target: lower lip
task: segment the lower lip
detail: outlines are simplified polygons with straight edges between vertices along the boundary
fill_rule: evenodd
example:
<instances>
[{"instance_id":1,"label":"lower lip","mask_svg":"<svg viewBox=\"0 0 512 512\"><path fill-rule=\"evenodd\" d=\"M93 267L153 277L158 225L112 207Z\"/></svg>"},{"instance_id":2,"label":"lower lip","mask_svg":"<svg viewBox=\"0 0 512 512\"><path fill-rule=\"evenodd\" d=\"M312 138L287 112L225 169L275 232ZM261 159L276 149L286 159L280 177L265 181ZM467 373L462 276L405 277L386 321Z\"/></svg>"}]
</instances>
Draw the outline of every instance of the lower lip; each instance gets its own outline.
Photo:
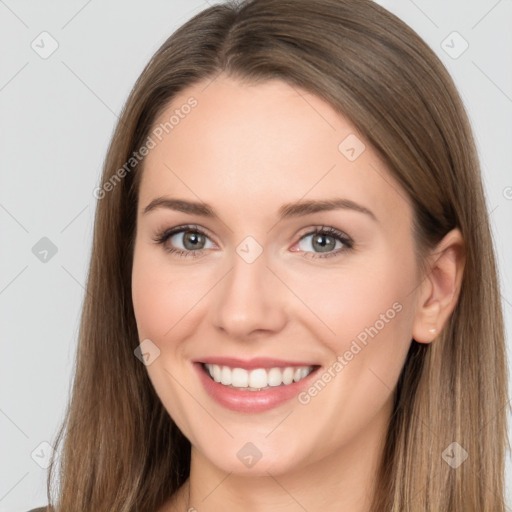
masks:
<instances>
[{"instance_id":1,"label":"lower lip","mask_svg":"<svg viewBox=\"0 0 512 512\"><path fill-rule=\"evenodd\" d=\"M263 412L275 408L297 396L309 383L313 375L317 373L318 368L316 368L306 377L297 382L287 385L282 385L259 391L237 390L237 389L225 386L215 381L207 374L201 363L194 363L200 379L210 397L222 406L228 409L239 412L252 413Z\"/></svg>"}]
</instances>

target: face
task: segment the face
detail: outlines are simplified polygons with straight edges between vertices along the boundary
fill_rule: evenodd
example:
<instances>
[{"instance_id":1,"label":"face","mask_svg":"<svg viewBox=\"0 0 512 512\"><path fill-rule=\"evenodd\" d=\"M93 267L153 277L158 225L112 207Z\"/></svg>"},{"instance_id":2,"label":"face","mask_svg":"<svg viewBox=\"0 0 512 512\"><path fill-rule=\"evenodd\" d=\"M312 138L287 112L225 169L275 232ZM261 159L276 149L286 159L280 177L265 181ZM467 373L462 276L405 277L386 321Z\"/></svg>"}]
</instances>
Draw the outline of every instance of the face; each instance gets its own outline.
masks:
<instances>
[{"instance_id":1,"label":"face","mask_svg":"<svg viewBox=\"0 0 512 512\"><path fill-rule=\"evenodd\" d=\"M412 234L412 210L406 196L362 134L320 98L277 80L248 86L226 76L209 83L198 84L181 93L155 123L152 148L146 158L140 187L132 281L133 302L140 339L150 354L146 367L151 381L165 408L191 442L196 456L229 473L282 474L311 464L357 453L357 448L384 435L392 406L392 394L409 347L416 302L417 274ZM160 128L175 114L172 128Z\"/></svg>"}]
</instances>

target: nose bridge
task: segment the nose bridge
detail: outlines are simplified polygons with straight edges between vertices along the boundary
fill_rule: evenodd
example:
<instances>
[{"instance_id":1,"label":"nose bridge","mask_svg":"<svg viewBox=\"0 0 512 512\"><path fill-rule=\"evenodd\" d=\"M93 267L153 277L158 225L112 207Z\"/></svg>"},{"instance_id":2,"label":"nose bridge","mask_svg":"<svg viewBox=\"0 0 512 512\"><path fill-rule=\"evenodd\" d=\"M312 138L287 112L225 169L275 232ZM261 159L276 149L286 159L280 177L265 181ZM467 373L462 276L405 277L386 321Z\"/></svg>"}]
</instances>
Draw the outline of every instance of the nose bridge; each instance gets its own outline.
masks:
<instances>
[{"instance_id":1,"label":"nose bridge","mask_svg":"<svg viewBox=\"0 0 512 512\"><path fill-rule=\"evenodd\" d=\"M233 255L231 271L224 278L215 301L215 322L216 326L232 336L241 337L248 336L254 331L264 330L268 331L281 329L285 321L285 305L282 301L282 294L276 293L277 282L275 277L269 269L267 255L262 249L258 250L251 241L247 240L239 245Z\"/></svg>"}]
</instances>

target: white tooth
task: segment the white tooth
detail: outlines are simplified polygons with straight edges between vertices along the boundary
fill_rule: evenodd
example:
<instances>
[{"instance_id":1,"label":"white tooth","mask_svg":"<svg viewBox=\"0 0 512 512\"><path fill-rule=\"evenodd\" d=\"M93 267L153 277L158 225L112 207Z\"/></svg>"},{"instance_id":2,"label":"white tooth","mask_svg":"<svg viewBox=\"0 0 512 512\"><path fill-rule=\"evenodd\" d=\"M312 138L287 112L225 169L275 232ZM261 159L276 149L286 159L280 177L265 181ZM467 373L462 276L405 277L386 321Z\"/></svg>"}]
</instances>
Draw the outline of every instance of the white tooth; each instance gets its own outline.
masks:
<instances>
[{"instance_id":1,"label":"white tooth","mask_svg":"<svg viewBox=\"0 0 512 512\"><path fill-rule=\"evenodd\" d=\"M269 386L277 386L281 385L282 381L282 373L280 369L278 368L271 368L268 373L267 381Z\"/></svg>"},{"instance_id":2,"label":"white tooth","mask_svg":"<svg viewBox=\"0 0 512 512\"><path fill-rule=\"evenodd\" d=\"M213 366L212 364L213 372L213 378L215 382L220 382L221 380L221 370L220 366L214 364Z\"/></svg>"},{"instance_id":3,"label":"white tooth","mask_svg":"<svg viewBox=\"0 0 512 512\"><path fill-rule=\"evenodd\" d=\"M256 388L262 388L267 387L267 373L265 369L254 369L249 374L249 382L248 380L249 387Z\"/></svg>"},{"instance_id":4,"label":"white tooth","mask_svg":"<svg viewBox=\"0 0 512 512\"><path fill-rule=\"evenodd\" d=\"M227 386L232 386L238 388L248 388L251 390L258 390L270 386L275 387L282 384L287 385L297 382L309 375L313 369L312 367L286 367L282 369L277 367L266 369L260 368L249 371L242 368L234 368L212 364L205 364L204 366L214 381L219 382Z\"/></svg>"},{"instance_id":5,"label":"white tooth","mask_svg":"<svg viewBox=\"0 0 512 512\"><path fill-rule=\"evenodd\" d=\"M234 368L232 371L232 385L235 387L248 387L249 375L247 370L240 368Z\"/></svg>"},{"instance_id":6,"label":"white tooth","mask_svg":"<svg viewBox=\"0 0 512 512\"><path fill-rule=\"evenodd\" d=\"M283 372L282 374L282 378L283 384L288 385L292 383L293 382L294 374L294 369L291 367L286 367Z\"/></svg>"},{"instance_id":7,"label":"white tooth","mask_svg":"<svg viewBox=\"0 0 512 512\"><path fill-rule=\"evenodd\" d=\"M220 382L224 385L231 385L232 383L232 373L230 368L226 366L223 366L221 370L221 380Z\"/></svg>"},{"instance_id":8,"label":"white tooth","mask_svg":"<svg viewBox=\"0 0 512 512\"><path fill-rule=\"evenodd\" d=\"M306 377L310 372L310 368L306 367L302 367L301 370L301 379Z\"/></svg>"}]
</instances>

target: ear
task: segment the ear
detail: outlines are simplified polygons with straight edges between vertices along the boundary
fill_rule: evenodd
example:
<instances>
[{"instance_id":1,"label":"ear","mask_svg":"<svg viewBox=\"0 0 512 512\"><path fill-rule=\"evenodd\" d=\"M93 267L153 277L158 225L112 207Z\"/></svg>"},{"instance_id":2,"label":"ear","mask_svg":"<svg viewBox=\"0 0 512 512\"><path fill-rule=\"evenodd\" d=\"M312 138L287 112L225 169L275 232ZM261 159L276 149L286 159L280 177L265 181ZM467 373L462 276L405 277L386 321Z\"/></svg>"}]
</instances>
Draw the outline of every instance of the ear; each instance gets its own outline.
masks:
<instances>
[{"instance_id":1,"label":"ear","mask_svg":"<svg viewBox=\"0 0 512 512\"><path fill-rule=\"evenodd\" d=\"M420 287L413 326L412 335L414 340L420 343L430 343L435 339L443 328L457 303L459 296L465 262L465 247L462 235L458 229L452 229L441 241L432 252L429 258L429 270Z\"/></svg>"}]
</instances>

